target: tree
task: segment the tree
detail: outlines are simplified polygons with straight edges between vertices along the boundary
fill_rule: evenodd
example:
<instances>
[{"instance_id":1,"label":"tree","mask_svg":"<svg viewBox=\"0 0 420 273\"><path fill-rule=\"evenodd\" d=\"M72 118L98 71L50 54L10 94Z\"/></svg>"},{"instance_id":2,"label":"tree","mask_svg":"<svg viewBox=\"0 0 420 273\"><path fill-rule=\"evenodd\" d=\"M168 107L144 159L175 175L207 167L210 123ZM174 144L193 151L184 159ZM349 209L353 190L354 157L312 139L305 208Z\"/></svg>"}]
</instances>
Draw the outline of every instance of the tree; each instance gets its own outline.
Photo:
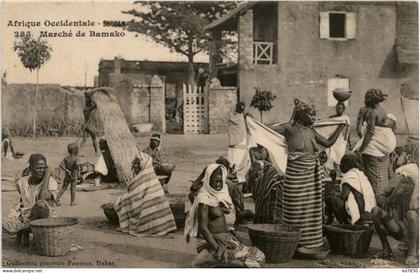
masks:
<instances>
[{"instance_id":1,"label":"tree","mask_svg":"<svg viewBox=\"0 0 420 273\"><path fill-rule=\"evenodd\" d=\"M122 12L126 14L130 14L140 19L129 21L125 29L135 32L146 35L154 41L167 47L172 51L185 55L188 59L189 66L188 75L188 79L189 83L194 82L195 77L194 64L194 56L200 52L204 52L208 50L208 45L209 35L205 32L204 27L211 22L225 14L228 10L236 6L236 2L226 2L222 1L218 2L199 1L195 2L185 1L181 2L175 1L149 1L151 2L136 1L135 4L141 5L141 10L134 9Z\"/></svg>"},{"instance_id":2,"label":"tree","mask_svg":"<svg viewBox=\"0 0 420 273\"><path fill-rule=\"evenodd\" d=\"M42 66L50 59L52 48L48 45L46 40L42 40L39 36L37 39L27 36L18 41L15 41L13 49L17 54L21 61L24 67L31 71L36 70L36 86L35 101L33 123L33 136L35 139L36 133L37 107L38 103L39 71Z\"/></svg>"},{"instance_id":3,"label":"tree","mask_svg":"<svg viewBox=\"0 0 420 273\"><path fill-rule=\"evenodd\" d=\"M276 96L274 95L269 91L261 91L260 89L256 88L256 92L251 101L250 106L255 108L259 110L261 122L263 122L263 112L271 110L274 106L272 105L272 101L276 99Z\"/></svg>"}]
</instances>

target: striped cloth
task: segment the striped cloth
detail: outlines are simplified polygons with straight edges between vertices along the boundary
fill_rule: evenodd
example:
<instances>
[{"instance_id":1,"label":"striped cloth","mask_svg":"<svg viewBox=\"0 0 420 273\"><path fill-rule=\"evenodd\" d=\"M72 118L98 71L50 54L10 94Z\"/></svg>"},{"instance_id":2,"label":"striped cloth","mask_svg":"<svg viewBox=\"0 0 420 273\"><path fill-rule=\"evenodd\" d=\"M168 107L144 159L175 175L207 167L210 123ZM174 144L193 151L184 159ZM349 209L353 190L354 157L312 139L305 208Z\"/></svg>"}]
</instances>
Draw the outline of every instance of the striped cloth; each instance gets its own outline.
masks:
<instances>
[{"instance_id":1,"label":"striped cloth","mask_svg":"<svg viewBox=\"0 0 420 273\"><path fill-rule=\"evenodd\" d=\"M127 191L120 196L115 203L114 207L119 217L120 223L120 230L125 233L136 236L141 235L150 236L154 235L161 236L171 231L176 230L175 220L158 179L154 171L151 157L142 153L144 168L131 182L128 186Z\"/></svg>"},{"instance_id":2,"label":"striped cloth","mask_svg":"<svg viewBox=\"0 0 420 273\"><path fill-rule=\"evenodd\" d=\"M310 248L322 246L322 188L323 172L316 155L289 155L288 160L285 180L283 186L282 198L283 208L283 224L298 227L302 232L301 238L299 242L299 246L304 246Z\"/></svg>"},{"instance_id":3,"label":"striped cloth","mask_svg":"<svg viewBox=\"0 0 420 273\"><path fill-rule=\"evenodd\" d=\"M281 209L282 211L281 196L282 193L281 188L281 178L275 168L270 166L264 170L264 174L259 178L255 181L255 185L252 187L253 191L252 193L255 204L255 214L254 223L281 223Z\"/></svg>"},{"instance_id":4,"label":"striped cloth","mask_svg":"<svg viewBox=\"0 0 420 273\"><path fill-rule=\"evenodd\" d=\"M366 176L367 176L376 196L376 201L378 206L382 208L385 197L384 195L385 191L389 185L389 159L388 155L381 157L372 156L367 154L362 154L363 170Z\"/></svg>"}]
</instances>

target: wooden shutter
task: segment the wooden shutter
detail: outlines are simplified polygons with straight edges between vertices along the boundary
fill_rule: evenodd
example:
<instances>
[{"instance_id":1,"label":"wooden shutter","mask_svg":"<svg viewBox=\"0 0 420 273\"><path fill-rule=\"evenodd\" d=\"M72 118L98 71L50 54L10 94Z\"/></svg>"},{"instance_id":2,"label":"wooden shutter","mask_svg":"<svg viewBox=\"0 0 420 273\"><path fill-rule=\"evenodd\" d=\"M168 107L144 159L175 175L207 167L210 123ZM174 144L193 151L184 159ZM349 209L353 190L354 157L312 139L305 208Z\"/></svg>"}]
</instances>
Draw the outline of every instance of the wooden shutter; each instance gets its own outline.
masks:
<instances>
[{"instance_id":1,"label":"wooden shutter","mask_svg":"<svg viewBox=\"0 0 420 273\"><path fill-rule=\"evenodd\" d=\"M329 37L329 31L330 33L329 25L329 12L320 12L320 38L323 39L328 39Z\"/></svg>"},{"instance_id":2,"label":"wooden shutter","mask_svg":"<svg viewBox=\"0 0 420 273\"><path fill-rule=\"evenodd\" d=\"M355 39L356 35L356 20L355 13L346 13L346 21L345 25L346 29L345 30L347 39Z\"/></svg>"}]
</instances>

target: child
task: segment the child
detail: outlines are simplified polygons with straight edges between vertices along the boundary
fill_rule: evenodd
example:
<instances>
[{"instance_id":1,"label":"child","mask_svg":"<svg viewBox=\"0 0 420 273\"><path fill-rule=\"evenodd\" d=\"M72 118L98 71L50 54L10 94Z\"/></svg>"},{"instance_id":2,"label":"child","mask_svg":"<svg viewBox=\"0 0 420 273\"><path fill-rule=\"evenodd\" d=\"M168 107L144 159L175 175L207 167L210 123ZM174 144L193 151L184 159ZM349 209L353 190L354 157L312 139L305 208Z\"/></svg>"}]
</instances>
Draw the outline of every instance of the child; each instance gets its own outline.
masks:
<instances>
[{"instance_id":1,"label":"child","mask_svg":"<svg viewBox=\"0 0 420 273\"><path fill-rule=\"evenodd\" d=\"M60 164L60 168L65 171L65 175L62 188L57 196L57 206L60 206L60 199L61 197L67 189L70 183L71 201L71 206L77 205L74 203L75 199L76 189L78 169L78 146L75 142L68 145L68 151L69 155L64 158Z\"/></svg>"}]
</instances>

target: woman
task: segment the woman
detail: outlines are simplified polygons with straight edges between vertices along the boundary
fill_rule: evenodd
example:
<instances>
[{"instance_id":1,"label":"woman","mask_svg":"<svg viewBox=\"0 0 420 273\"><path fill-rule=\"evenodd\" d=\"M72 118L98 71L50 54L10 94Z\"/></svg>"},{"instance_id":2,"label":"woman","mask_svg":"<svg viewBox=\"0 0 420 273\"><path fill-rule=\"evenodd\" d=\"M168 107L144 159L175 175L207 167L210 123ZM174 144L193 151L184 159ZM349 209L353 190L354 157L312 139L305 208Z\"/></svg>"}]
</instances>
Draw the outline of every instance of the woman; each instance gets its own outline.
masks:
<instances>
[{"instance_id":1,"label":"woman","mask_svg":"<svg viewBox=\"0 0 420 273\"><path fill-rule=\"evenodd\" d=\"M250 248L240 243L232 231L228 230L226 223L225 215L231 212L233 206L226 183L227 171L223 165L217 164L210 164L206 169L204 180L204 184L196 198L188 213L184 232L187 242L193 237L199 237L197 248L198 256L193 260L192 267L228 266L243 267L259 267L259 262L263 262L265 258L263 253L255 247Z\"/></svg>"},{"instance_id":2,"label":"woman","mask_svg":"<svg viewBox=\"0 0 420 273\"><path fill-rule=\"evenodd\" d=\"M162 188L154 171L152 163L152 157L139 151L139 157L135 158L132 163L132 177L127 179L128 183L126 191L115 202L114 206L119 218L119 230L124 233L134 236L162 236L172 231L176 230L175 220Z\"/></svg>"},{"instance_id":3,"label":"woman","mask_svg":"<svg viewBox=\"0 0 420 273\"><path fill-rule=\"evenodd\" d=\"M326 139L316 132L312 127L315 117L313 108L304 103L298 102L295 107L292 123L283 125L277 128L276 131L285 137L289 151L285 179L282 191L282 219L283 224L297 227L301 229L302 235L298 245L310 248L314 248L322 246L322 186L323 173L317 155L319 150L318 143L325 147L329 147L334 144L345 125L341 123L330 138Z\"/></svg>"},{"instance_id":4,"label":"woman","mask_svg":"<svg viewBox=\"0 0 420 273\"><path fill-rule=\"evenodd\" d=\"M2 158L8 160L12 160L16 158L15 152L12 141L10 135L9 130L6 128L2 128Z\"/></svg>"},{"instance_id":5,"label":"woman","mask_svg":"<svg viewBox=\"0 0 420 273\"><path fill-rule=\"evenodd\" d=\"M369 89L365 95L365 104L368 109L366 116L367 125L366 132L360 146L356 144L356 152L362 155L362 159L364 167L364 171L370 182L374 190L378 206L381 207L384 200L384 192L389 183L389 154L396 148L396 139L392 128L389 127L387 113L379 104L385 100L386 96L378 89Z\"/></svg>"},{"instance_id":6,"label":"woman","mask_svg":"<svg viewBox=\"0 0 420 273\"><path fill-rule=\"evenodd\" d=\"M367 177L358 167L358 156L353 153L344 155L340 163L340 169L343 175L341 182L341 194L331 194L326 199L326 205L336 218L340 224L362 224L366 221L372 221L371 212L372 208L376 206L375 195Z\"/></svg>"},{"instance_id":7,"label":"woman","mask_svg":"<svg viewBox=\"0 0 420 273\"><path fill-rule=\"evenodd\" d=\"M25 246L29 245L29 222L37 218L42 218L50 216L56 216L54 211L56 197L58 190L58 186L56 182L52 177L48 169L46 160L44 156L40 154L34 154L30 156L29 169L29 175L20 178L17 183L17 188L20 198L20 202L12 209L3 225L3 229L12 234L17 233L16 244L21 245L23 235L23 243ZM43 213L45 209L47 212Z\"/></svg>"},{"instance_id":8,"label":"woman","mask_svg":"<svg viewBox=\"0 0 420 273\"><path fill-rule=\"evenodd\" d=\"M249 185L248 186L252 193L255 204L255 214L254 223L281 223L281 187L282 177L273 166L267 149L258 143L256 147L250 148L251 168L248 174Z\"/></svg>"}]
</instances>

